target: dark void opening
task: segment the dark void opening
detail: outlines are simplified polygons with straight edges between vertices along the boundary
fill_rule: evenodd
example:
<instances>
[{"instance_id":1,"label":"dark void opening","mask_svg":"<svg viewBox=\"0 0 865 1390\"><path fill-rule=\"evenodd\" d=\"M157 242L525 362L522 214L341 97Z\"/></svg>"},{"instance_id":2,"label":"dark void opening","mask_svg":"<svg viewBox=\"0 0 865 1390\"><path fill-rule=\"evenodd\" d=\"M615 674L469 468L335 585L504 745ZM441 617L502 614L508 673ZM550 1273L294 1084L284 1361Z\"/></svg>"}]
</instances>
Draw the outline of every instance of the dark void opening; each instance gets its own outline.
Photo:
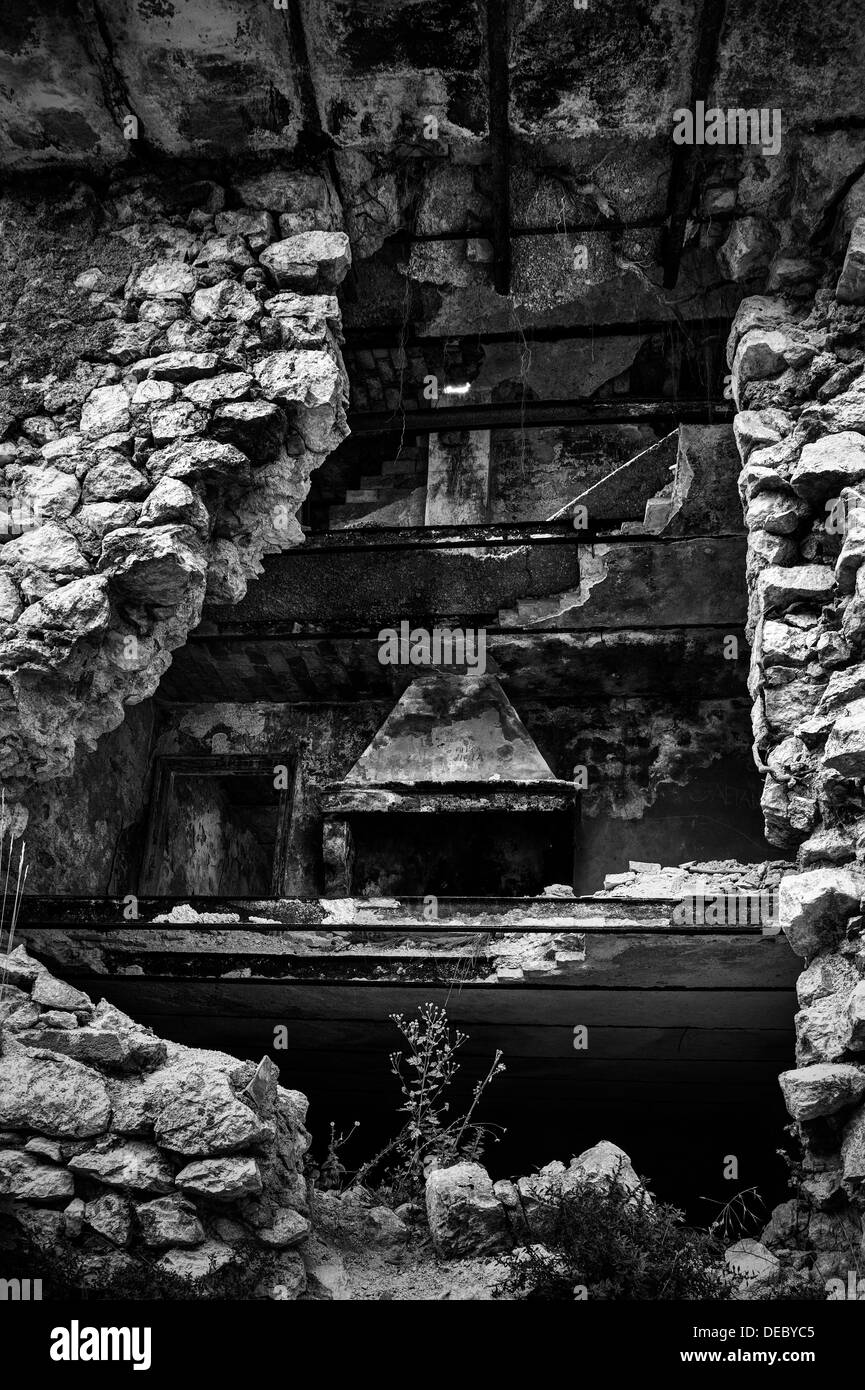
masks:
<instances>
[{"instance_id":1,"label":"dark void opening","mask_svg":"<svg viewBox=\"0 0 865 1390\"><path fill-rule=\"evenodd\" d=\"M139 891L146 894L177 896L238 896L267 897L282 894L289 769L275 759L238 758L232 759L161 759L155 778L148 842Z\"/></svg>"},{"instance_id":2,"label":"dark void opening","mask_svg":"<svg viewBox=\"0 0 865 1390\"><path fill-rule=\"evenodd\" d=\"M353 893L366 897L433 894L444 896L529 896L541 894L546 884L573 882L573 816L566 812L491 812L438 812L434 814L368 813L351 817L354 848Z\"/></svg>"},{"instance_id":3,"label":"dark void opening","mask_svg":"<svg viewBox=\"0 0 865 1390\"><path fill-rule=\"evenodd\" d=\"M657 1197L680 1206L693 1224L708 1225L737 1193L749 1191L746 1204L759 1215L746 1234L758 1235L773 1206L789 1198L787 1168L779 1153L788 1119L777 1083L778 1062L757 1060L749 1064L747 1082L734 1069L728 1077L719 1076L719 1065L694 1063L692 1080L683 1082L680 1074L642 1077L645 1068L626 1062L606 1079L582 1082L572 1069L550 1067L546 1075L512 1055L506 1026L497 1039L507 1068L486 1091L475 1117L496 1127L497 1140L487 1148L482 1161L494 1179L531 1173L555 1158L565 1162L605 1138L623 1148ZM363 1058L363 1075L352 1074L360 1059L334 1051L329 1060L330 1074L298 1052L288 1068L278 1052L272 1055L283 1067L283 1083L295 1086L311 1099L307 1125L314 1137L313 1154L323 1159L331 1120L345 1134L359 1118L362 1126L339 1156L351 1171L392 1140L402 1120L396 1109L402 1099L386 1058ZM485 1071L479 1060L468 1059L453 1086L451 1114L464 1113L472 1101L472 1087Z\"/></svg>"}]
</instances>

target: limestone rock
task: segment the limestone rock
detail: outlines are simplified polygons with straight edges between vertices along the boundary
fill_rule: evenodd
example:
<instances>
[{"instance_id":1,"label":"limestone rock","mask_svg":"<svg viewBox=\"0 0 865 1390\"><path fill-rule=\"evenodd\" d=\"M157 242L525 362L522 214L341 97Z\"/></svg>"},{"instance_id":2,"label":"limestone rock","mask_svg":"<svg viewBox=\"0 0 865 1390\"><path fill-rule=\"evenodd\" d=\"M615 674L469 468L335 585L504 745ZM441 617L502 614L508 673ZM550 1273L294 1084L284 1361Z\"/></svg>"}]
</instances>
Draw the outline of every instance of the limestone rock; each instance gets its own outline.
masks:
<instances>
[{"instance_id":1,"label":"limestone rock","mask_svg":"<svg viewBox=\"0 0 865 1390\"><path fill-rule=\"evenodd\" d=\"M800 496L812 502L822 502L825 498L835 496L843 489L865 479L865 437L851 430L828 435L804 446L798 463L794 468L791 478L791 484Z\"/></svg>"},{"instance_id":2,"label":"limestone rock","mask_svg":"<svg viewBox=\"0 0 865 1390\"><path fill-rule=\"evenodd\" d=\"M110 531L135 525L139 516L139 505L131 502L105 502L86 503L79 508L68 525L86 558L93 563L98 562L104 538Z\"/></svg>"},{"instance_id":3,"label":"limestone rock","mask_svg":"<svg viewBox=\"0 0 865 1390\"><path fill-rule=\"evenodd\" d=\"M40 1203L69 1199L74 1193L74 1182L71 1174L65 1169L41 1162L38 1157L19 1150L0 1150L0 1197L9 1197L16 1201Z\"/></svg>"},{"instance_id":4,"label":"limestone rock","mask_svg":"<svg viewBox=\"0 0 865 1390\"><path fill-rule=\"evenodd\" d=\"M643 1188L627 1154L616 1145L608 1141L602 1141L573 1159L567 1170L571 1186L574 1182L608 1190L614 1187L625 1193L632 1194L643 1193Z\"/></svg>"},{"instance_id":5,"label":"limestone rock","mask_svg":"<svg viewBox=\"0 0 865 1390\"><path fill-rule=\"evenodd\" d=\"M780 1270L780 1260L761 1242L751 1239L744 1239L737 1242L725 1251L725 1262L733 1272L748 1283L757 1281L770 1280L776 1277Z\"/></svg>"},{"instance_id":6,"label":"limestone rock","mask_svg":"<svg viewBox=\"0 0 865 1390\"><path fill-rule=\"evenodd\" d=\"M798 1066L804 1067L812 1063L833 1062L840 1060L847 1048L850 1026L847 1014L847 994L821 998L809 1007L800 1011L795 1018L797 1044L796 1059Z\"/></svg>"},{"instance_id":7,"label":"limestone rock","mask_svg":"<svg viewBox=\"0 0 865 1390\"><path fill-rule=\"evenodd\" d=\"M170 299L192 294L196 287L196 274L190 267L179 260L165 259L151 264L140 272L135 282L134 291L139 298Z\"/></svg>"},{"instance_id":8,"label":"limestone rock","mask_svg":"<svg viewBox=\"0 0 865 1390\"><path fill-rule=\"evenodd\" d=\"M110 385L97 388L91 392L84 405L81 416L80 428L85 435L93 438L128 429L130 422L129 397L122 385Z\"/></svg>"},{"instance_id":9,"label":"limestone rock","mask_svg":"<svg viewBox=\"0 0 865 1390\"><path fill-rule=\"evenodd\" d=\"M765 611L782 611L801 601L826 602L833 596L834 574L830 567L817 564L784 568L771 566L760 573L757 583L757 590L760 603Z\"/></svg>"},{"instance_id":10,"label":"limestone rock","mask_svg":"<svg viewBox=\"0 0 865 1390\"><path fill-rule=\"evenodd\" d=\"M186 482L220 480L231 481L239 484L247 481L249 476L249 463L245 456L233 446L213 439L198 439L187 442L170 445L154 452L146 463L152 480L157 481L164 476L174 477Z\"/></svg>"},{"instance_id":11,"label":"limestone rock","mask_svg":"<svg viewBox=\"0 0 865 1390\"><path fill-rule=\"evenodd\" d=\"M223 322L228 321L251 324L261 317L263 311L258 299L234 280L224 279L214 285L198 290L193 299L191 311L194 319L199 322Z\"/></svg>"},{"instance_id":12,"label":"limestone rock","mask_svg":"<svg viewBox=\"0 0 865 1390\"><path fill-rule=\"evenodd\" d=\"M854 596L847 605L842 622L842 631L845 639L852 643L860 643L865 637L865 567L860 566L856 572Z\"/></svg>"},{"instance_id":13,"label":"limestone rock","mask_svg":"<svg viewBox=\"0 0 865 1390\"><path fill-rule=\"evenodd\" d=\"M248 372L224 372L210 378L194 382L183 389L184 397L204 409L210 409L222 403L239 399L248 394L254 384L254 379Z\"/></svg>"},{"instance_id":14,"label":"limestone rock","mask_svg":"<svg viewBox=\"0 0 865 1390\"><path fill-rule=\"evenodd\" d=\"M865 1106L859 1108L845 1126L841 1149L844 1181L865 1179Z\"/></svg>"},{"instance_id":15,"label":"limestone rock","mask_svg":"<svg viewBox=\"0 0 865 1390\"><path fill-rule=\"evenodd\" d=\"M782 1073L779 1080L788 1112L794 1120L805 1121L836 1113L859 1100L865 1091L865 1071L853 1065L840 1063L822 1063Z\"/></svg>"},{"instance_id":16,"label":"limestone rock","mask_svg":"<svg viewBox=\"0 0 865 1390\"><path fill-rule=\"evenodd\" d=\"M719 264L733 282L746 282L767 269L778 243L777 235L762 218L754 217L737 218L732 224L728 236L718 253Z\"/></svg>"},{"instance_id":17,"label":"limestone rock","mask_svg":"<svg viewBox=\"0 0 865 1390\"><path fill-rule=\"evenodd\" d=\"M256 1230L257 1239L266 1245L276 1248L286 1248L296 1245L307 1237L311 1229L309 1221L290 1208L281 1208L277 1212L272 1223Z\"/></svg>"},{"instance_id":18,"label":"limestone rock","mask_svg":"<svg viewBox=\"0 0 865 1390\"><path fill-rule=\"evenodd\" d=\"M30 955L22 944L10 952L0 952L0 966L2 970L4 982L8 985L13 985L31 991L38 977L46 972L46 967L39 961Z\"/></svg>"},{"instance_id":19,"label":"limestone rock","mask_svg":"<svg viewBox=\"0 0 865 1390\"><path fill-rule=\"evenodd\" d=\"M306 231L271 244L260 256L260 263L272 274L279 287L302 290L312 288L319 282L333 287L343 280L351 264L350 244L347 234L340 232Z\"/></svg>"},{"instance_id":20,"label":"limestone rock","mask_svg":"<svg viewBox=\"0 0 865 1390\"><path fill-rule=\"evenodd\" d=\"M231 1246L217 1240L208 1240L193 1249L171 1249L157 1261L157 1266L165 1273L176 1276L195 1285L216 1273L235 1260L235 1253Z\"/></svg>"},{"instance_id":21,"label":"limestone rock","mask_svg":"<svg viewBox=\"0 0 865 1390\"><path fill-rule=\"evenodd\" d=\"M188 526L205 535L209 529L209 516L203 502L189 486L177 478L166 476L159 480L142 507L137 523L142 527L161 526L175 522L181 525Z\"/></svg>"},{"instance_id":22,"label":"limestone rock","mask_svg":"<svg viewBox=\"0 0 865 1390\"><path fill-rule=\"evenodd\" d=\"M0 571L0 622L9 623L14 622L24 608L16 586L10 576Z\"/></svg>"},{"instance_id":23,"label":"limestone rock","mask_svg":"<svg viewBox=\"0 0 865 1390\"><path fill-rule=\"evenodd\" d=\"M58 1164L62 1162L62 1152L61 1145L55 1141L42 1137L37 1137L28 1141L24 1146L25 1152L35 1154L48 1159L51 1162Z\"/></svg>"},{"instance_id":24,"label":"limestone rock","mask_svg":"<svg viewBox=\"0 0 865 1390\"><path fill-rule=\"evenodd\" d=\"M270 1057L265 1055L257 1065L252 1078L240 1093L242 1099L248 1103L259 1115L269 1119L274 1115L279 1095L279 1069Z\"/></svg>"},{"instance_id":25,"label":"limestone rock","mask_svg":"<svg viewBox=\"0 0 865 1390\"><path fill-rule=\"evenodd\" d=\"M159 1112L155 1125L155 1134L158 1144L175 1153L190 1156L205 1156L227 1154L245 1147L265 1144L273 1140L275 1133L274 1123L262 1119L232 1093L228 1080L221 1073L201 1080L199 1087L191 1086Z\"/></svg>"},{"instance_id":26,"label":"limestone rock","mask_svg":"<svg viewBox=\"0 0 865 1390\"><path fill-rule=\"evenodd\" d=\"M733 425L734 436L743 462L747 462L748 457L753 449L767 447L777 443L789 432L792 422L781 410L747 410L738 412L734 418Z\"/></svg>"},{"instance_id":27,"label":"limestone rock","mask_svg":"<svg viewBox=\"0 0 865 1390\"><path fill-rule=\"evenodd\" d=\"M745 333L737 348L733 366L734 379L743 385L754 380L761 380L781 373L786 366L785 353L788 346L788 339L785 332L778 330L767 330L754 328Z\"/></svg>"},{"instance_id":28,"label":"limestone rock","mask_svg":"<svg viewBox=\"0 0 865 1390\"><path fill-rule=\"evenodd\" d=\"M157 326L145 320L132 323L119 323L114 330L113 335L106 348L106 354L114 362L122 366L128 365L146 355L159 330Z\"/></svg>"},{"instance_id":29,"label":"limestone rock","mask_svg":"<svg viewBox=\"0 0 865 1390\"><path fill-rule=\"evenodd\" d=\"M61 632L71 642L105 631L109 623L111 611L107 593L107 582L103 577L93 576L75 580L22 611L17 620L18 627ZM52 980L50 986L46 983L44 987L60 990L62 982ZM67 1007L62 1005L52 1005L46 1003L45 1007ZM72 987L62 986L67 991Z\"/></svg>"},{"instance_id":30,"label":"limestone rock","mask_svg":"<svg viewBox=\"0 0 865 1390\"><path fill-rule=\"evenodd\" d=\"M865 217L859 217L854 223L850 236L841 273L836 290L836 298L839 303L858 305L865 304Z\"/></svg>"},{"instance_id":31,"label":"limestone rock","mask_svg":"<svg viewBox=\"0 0 865 1390\"><path fill-rule=\"evenodd\" d=\"M209 351L198 351L182 349L158 355L135 365L140 372L146 367L146 374L156 380L186 383L215 375L220 369L220 360L216 353Z\"/></svg>"},{"instance_id":32,"label":"limestone rock","mask_svg":"<svg viewBox=\"0 0 865 1390\"><path fill-rule=\"evenodd\" d=\"M37 525L49 520L63 521L72 514L80 499L80 486L74 475L43 462L37 467L21 466L12 489L12 516L18 514Z\"/></svg>"},{"instance_id":33,"label":"limestone rock","mask_svg":"<svg viewBox=\"0 0 865 1390\"><path fill-rule=\"evenodd\" d=\"M753 498L749 504L746 513L746 524L749 530L757 530L764 529L773 535L788 536L797 530L803 518L802 504L797 502L795 498L780 492L763 492Z\"/></svg>"},{"instance_id":34,"label":"limestone rock","mask_svg":"<svg viewBox=\"0 0 865 1390\"><path fill-rule=\"evenodd\" d=\"M56 523L49 522L9 541L0 548L0 563L12 570L14 577L20 577L23 589L27 592L29 578L35 573L49 575L56 583L89 574L90 569L71 533ZM38 593L35 598L43 597L43 593Z\"/></svg>"},{"instance_id":35,"label":"limestone rock","mask_svg":"<svg viewBox=\"0 0 865 1390\"><path fill-rule=\"evenodd\" d=\"M796 989L799 1002L802 1007L808 1007L819 999L842 993L847 997L858 981L858 974L854 966L846 957L834 954L821 957L811 962L802 972L797 981Z\"/></svg>"},{"instance_id":36,"label":"limestone rock","mask_svg":"<svg viewBox=\"0 0 865 1390\"><path fill-rule=\"evenodd\" d=\"M191 438L204 432L207 425L207 417L188 400L177 400L151 413L150 424L151 435L156 445L162 446L181 439Z\"/></svg>"},{"instance_id":37,"label":"limestone rock","mask_svg":"<svg viewBox=\"0 0 865 1390\"><path fill-rule=\"evenodd\" d=\"M466 1255L478 1255L505 1248L511 1243L503 1208L495 1196L492 1183L485 1169L477 1163L463 1162L447 1168L434 1170L428 1175L426 1185L426 1205L430 1231L437 1253L446 1259Z\"/></svg>"},{"instance_id":38,"label":"limestone rock","mask_svg":"<svg viewBox=\"0 0 865 1390\"><path fill-rule=\"evenodd\" d=\"M243 598L247 589L247 582L239 551L234 543L226 539L218 538L209 545L206 596L207 602L221 604L236 604Z\"/></svg>"},{"instance_id":39,"label":"limestone rock","mask_svg":"<svg viewBox=\"0 0 865 1390\"><path fill-rule=\"evenodd\" d=\"M782 928L795 954L808 958L842 938L848 917L858 908L863 883L848 871L836 868L829 869L821 868L782 877L779 887L779 919Z\"/></svg>"},{"instance_id":40,"label":"limestone rock","mask_svg":"<svg viewBox=\"0 0 865 1390\"><path fill-rule=\"evenodd\" d=\"M94 464L88 471L82 487L82 498L84 502L127 500L138 499L145 496L150 486L147 478L129 462L121 457L103 458Z\"/></svg>"},{"instance_id":41,"label":"limestone rock","mask_svg":"<svg viewBox=\"0 0 865 1390\"><path fill-rule=\"evenodd\" d=\"M95 1148L83 1151L69 1160L69 1167L75 1172L95 1179L107 1186L130 1191L160 1195L170 1192L174 1185L172 1170L159 1150L151 1144L134 1140L120 1141L110 1140Z\"/></svg>"},{"instance_id":42,"label":"limestone rock","mask_svg":"<svg viewBox=\"0 0 865 1390\"><path fill-rule=\"evenodd\" d=\"M83 1215L84 1225L119 1247L125 1247L129 1242L131 1231L131 1208L127 1199L118 1193L106 1193L86 1203Z\"/></svg>"},{"instance_id":43,"label":"limestone rock","mask_svg":"<svg viewBox=\"0 0 865 1390\"><path fill-rule=\"evenodd\" d=\"M48 1009L58 1009L70 1011L82 1011L88 1014L92 1011L92 1005L88 996L81 991L45 972L37 977L34 983L32 993L33 1001Z\"/></svg>"},{"instance_id":44,"label":"limestone rock","mask_svg":"<svg viewBox=\"0 0 865 1390\"><path fill-rule=\"evenodd\" d=\"M843 708L837 717L827 740L824 754L821 760L822 766L835 772L846 778L860 778L865 775L865 698L853 701Z\"/></svg>"},{"instance_id":45,"label":"limestone rock","mask_svg":"<svg viewBox=\"0 0 865 1390\"><path fill-rule=\"evenodd\" d=\"M821 1210L829 1210L838 1205L843 1199L844 1194L842 1185L843 1169L833 1169L828 1171L814 1174L802 1180L800 1187L803 1196L814 1209ZM794 1244L794 1241L785 1241L784 1244Z\"/></svg>"},{"instance_id":46,"label":"limestone rock","mask_svg":"<svg viewBox=\"0 0 865 1390\"><path fill-rule=\"evenodd\" d=\"M865 1051L865 981L860 981L851 992L847 1001L847 1012L848 1032L847 1045L851 1051Z\"/></svg>"},{"instance_id":47,"label":"limestone rock","mask_svg":"<svg viewBox=\"0 0 865 1390\"><path fill-rule=\"evenodd\" d=\"M175 1184L185 1192L218 1201L232 1201L242 1196L259 1194L262 1190L262 1180L258 1162L250 1156L203 1159L187 1164L176 1175Z\"/></svg>"},{"instance_id":48,"label":"limestone rock","mask_svg":"<svg viewBox=\"0 0 865 1390\"><path fill-rule=\"evenodd\" d=\"M63 1029L52 1029L43 1026L20 1035L21 1041L27 1044L34 1045L69 1056L79 1061L102 1067L119 1067L123 1059L123 1051L119 1039L114 1035L87 1026L73 1030Z\"/></svg>"},{"instance_id":49,"label":"limestone rock","mask_svg":"<svg viewBox=\"0 0 865 1390\"><path fill-rule=\"evenodd\" d=\"M336 406L341 397L342 379L336 363L326 354L312 351L297 350L273 353L255 366L255 374L263 390L274 400L284 404L304 406L311 409L324 406Z\"/></svg>"},{"instance_id":50,"label":"limestone rock","mask_svg":"<svg viewBox=\"0 0 865 1390\"><path fill-rule=\"evenodd\" d=\"M245 208L217 213L215 219L216 232L226 236L243 236L248 245L253 252L258 252L276 238L277 232L274 217L267 211Z\"/></svg>"},{"instance_id":51,"label":"limestone rock","mask_svg":"<svg viewBox=\"0 0 865 1390\"><path fill-rule=\"evenodd\" d=\"M71 1059L40 1050L21 1047L6 1052L0 1059L0 1127L31 1129L50 1136L75 1139L97 1135L107 1128L111 1111L108 1093L101 1077L96 1072Z\"/></svg>"},{"instance_id":52,"label":"limestone rock","mask_svg":"<svg viewBox=\"0 0 865 1390\"><path fill-rule=\"evenodd\" d=\"M176 605L206 583L206 557L200 537L188 526L170 525L152 529L121 528L105 536L100 568L106 572L117 590L127 598L137 602L167 606Z\"/></svg>"},{"instance_id":53,"label":"limestone rock","mask_svg":"<svg viewBox=\"0 0 865 1390\"><path fill-rule=\"evenodd\" d=\"M194 1247L202 1244L206 1237L194 1205L183 1197L172 1194L137 1206L136 1211L145 1244L153 1248L163 1248L173 1246Z\"/></svg>"},{"instance_id":54,"label":"limestone rock","mask_svg":"<svg viewBox=\"0 0 865 1390\"><path fill-rule=\"evenodd\" d=\"M256 264L243 237L236 234L209 237L204 243L194 261L195 268L205 268L204 281L214 282L217 276L224 275L226 266L236 270L242 270Z\"/></svg>"}]
</instances>

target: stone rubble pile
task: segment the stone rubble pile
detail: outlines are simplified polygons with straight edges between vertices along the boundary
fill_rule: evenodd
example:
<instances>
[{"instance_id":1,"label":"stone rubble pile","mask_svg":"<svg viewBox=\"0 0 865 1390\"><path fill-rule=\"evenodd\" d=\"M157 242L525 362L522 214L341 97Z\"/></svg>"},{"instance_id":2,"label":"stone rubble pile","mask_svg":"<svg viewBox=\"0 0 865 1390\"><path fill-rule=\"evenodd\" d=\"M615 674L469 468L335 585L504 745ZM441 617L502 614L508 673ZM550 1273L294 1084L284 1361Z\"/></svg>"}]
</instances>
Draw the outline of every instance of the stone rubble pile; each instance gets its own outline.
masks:
<instances>
[{"instance_id":1,"label":"stone rubble pile","mask_svg":"<svg viewBox=\"0 0 865 1390\"><path fill-rule=\"evenodd\" d=\"M603 889L595 893L595 897L678 898L693 895L711 897L716 895L766 893L776 890L784 874L796 865L774 860L745 865L733 860L717 861L689 861L677 867L651 863L631 861L628 872L606 874Z\"/></svg>"},{"instance_id":2,"label":"stone rubble pile","mask_svg":"<svg viewBox=\"0 0 865 1390\"><path fill-rule=\"evenodd\" d=\"M795 871L782 876L779 892L780 925L805 966L798 983L800 1011L796 1018L796 1067L780 1077L784 1099L805 1150L796 1196L775 1211L763 1238L767 1247L799 1251L825 1279L859 1268L865 1194L865 1031L859 1017L865 1007L865 799L865 285L861 276L865 219L852 220L845 214L840 226L851 232L841 273L829 271L816 295L754 295L739 306L728 344L732 392L739 412L733 424L742 464L739 485L748 531L750 678L755 759L764 776L763 807L767 839L797 861ZM862 204L858 184L847 199Z\"/></svg>"},{"instance_id":3,"label":"stone rubble pile","mask_svg":"<svg viewBox=\"0 0 865 1390\"><path fill-rule=\"evenodd\" d=\"M180 1279L193 1296L218 1296L224 1281L241 1279L247 1297L298 1298L308 1287L304 1257L311 1231L309 1196L303 1169L310 1138L304 1126L307 1098L278 1084L278 1067L266 1056L257 1066L220 1052L197 1050L164 1041L103 1000L95 1006L86 994L55 977L21 947L0 958L0 1208L26 1236L50 1286L51 1270L62 1264L72 1285L119 1297L132 1288L160 1289L160 1279Z\"/></svg>"},{"instance_id":4,"label":"stone rubble pile","mask_svg":"<svg viewBox=\"0 0 865 1390\"><path fill-rule=\"evenodd\" d=\"M350 267L350 249L331 187L320 175L274 169L226 189L205 180L176 206L160 186L142 175L122 180L103 202L106 221L73 284L56 284L57 300L97 322L73 369L32 381L21 366L17 409L3 409L0 424L0 776L11 791L69 772L77 746L93 748L100 735L122 723L124 705L150 697L176 650L198 623L204 602L237 603L264 557L303 540L295 514L307 493L310 473L345 438L348 385L340 351L340 312L334 291ZM16 382L14 357L5 378Z\"/></svg>"},{"instance_id":5,"label":"stone rubble pile","mask_svg":"<svg viewBox=\"0 0 865 1390\"><path fill-rule=\"evenodd\" d=\"M558 1205L565 1196L587 1184L608 1189L615 1186L639 1200L650 1200L624 1151L608 1141L602 1141L564 1165L560 1160L551 1162L531 1176L493 1182L483 1165L468 1161L430 1172L426 1185L426 1213L435 1250L443 1258L451 1259L507 1250L530 1239L542 1241L550 1235Z\"/></svg>"}]
</instances>

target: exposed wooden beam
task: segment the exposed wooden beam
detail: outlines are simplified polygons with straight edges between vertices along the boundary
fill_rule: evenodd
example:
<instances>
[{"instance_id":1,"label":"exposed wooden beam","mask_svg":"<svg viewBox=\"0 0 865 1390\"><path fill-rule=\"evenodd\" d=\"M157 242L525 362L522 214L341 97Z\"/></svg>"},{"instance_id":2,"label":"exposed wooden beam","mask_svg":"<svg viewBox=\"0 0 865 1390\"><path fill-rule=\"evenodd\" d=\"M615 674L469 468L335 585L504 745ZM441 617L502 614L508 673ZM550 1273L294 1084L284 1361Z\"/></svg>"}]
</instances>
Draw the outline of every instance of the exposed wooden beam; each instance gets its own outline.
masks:
<instances>
[{"instance_id":1,"label":"exposed wooden beam","mask_svg":"<svg viewBox=\"0 0 865 1390\"><path fill-rule=\"evenodd\" d=\"M345 342L349 348L434 349L443 350L445 344L456 342L482 348L489 344L514 343L518 344L586 340L597 344L600 339L662 335L671 342L685 340L700 342L708 335L722 335L725 343L732 323L730 314L692 318L661 318L548 326L528 324L524 329L480 331L469 334L431 334L412 332L402 339L397 326L382 328L346 327L344 331Z\"/></svg>"},{"instance_id":2,"label":"exposed wooden beam","mask_svg":"<svg viewBox=\"0 0 865 1390\"><path fill-rule=\"evenodd\" d=\"M440 407L436 409L409 410L399 414L392 412L349 412L348 421L352 434L382 434L412 431L421 433L445 430L536 427L554 425L611 425L664 422L696 424L712 424L732 422L734 408L727 401L708 402L704 400L620 400L570 402L516 402Z\"/></svg>"}]
</instances>

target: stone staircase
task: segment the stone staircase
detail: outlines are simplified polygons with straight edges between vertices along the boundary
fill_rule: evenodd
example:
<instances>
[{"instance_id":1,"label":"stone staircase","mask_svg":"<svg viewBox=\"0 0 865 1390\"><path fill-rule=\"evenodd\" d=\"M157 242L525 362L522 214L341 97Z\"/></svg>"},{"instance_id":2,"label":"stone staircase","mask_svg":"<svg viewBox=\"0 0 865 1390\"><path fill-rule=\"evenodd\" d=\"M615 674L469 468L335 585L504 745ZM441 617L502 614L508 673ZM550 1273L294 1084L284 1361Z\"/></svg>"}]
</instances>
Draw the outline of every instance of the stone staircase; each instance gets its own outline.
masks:
<instances>
[{"instance_id":1,"label":"stone staircase","mask_svg":"<svg viewBox=\"0 0 865 1390\"><path fill-rule=\"evenodd\" d=\"M361 476L359 488L347 489L344 502L329 509L329 525L331 530L379 526L420 526L424 524L427 464L419 446L406 446L400 452L399 458L382 462L380 473Z\"/></svg>"}]
</instances>

